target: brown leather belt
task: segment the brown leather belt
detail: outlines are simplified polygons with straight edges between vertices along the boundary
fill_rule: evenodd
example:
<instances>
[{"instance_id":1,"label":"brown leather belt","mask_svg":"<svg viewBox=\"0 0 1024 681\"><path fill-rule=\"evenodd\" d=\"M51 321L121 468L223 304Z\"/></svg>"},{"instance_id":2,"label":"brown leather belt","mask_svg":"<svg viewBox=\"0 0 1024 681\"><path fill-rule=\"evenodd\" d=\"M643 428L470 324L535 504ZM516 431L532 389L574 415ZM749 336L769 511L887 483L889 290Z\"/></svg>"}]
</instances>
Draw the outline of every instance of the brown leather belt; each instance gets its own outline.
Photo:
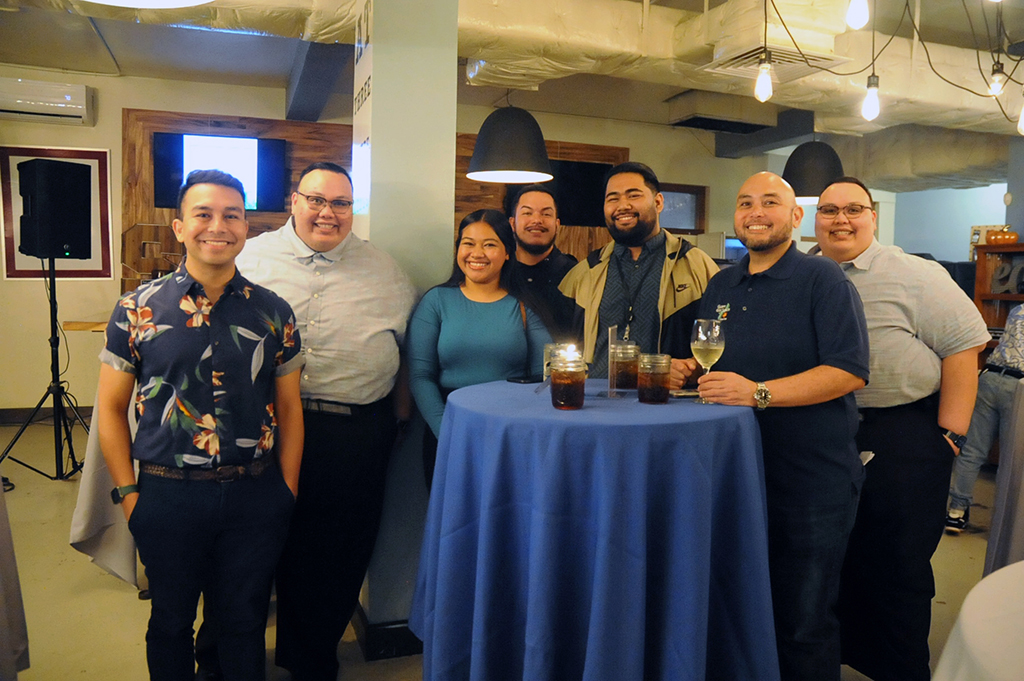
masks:
<instances>
[{"instance_id":1,"label":"brown leather belt","mask_svg":"<svg viewBox=\"0 0 1024 681\"><path fill-rule=\"evenodd\" d=\"M272 455L266 458L256 460L247 466L223 466L216 468L173 468L149 462L139 462L139 471L146 474L164 478L181 480L226 482L239 480L245 478L255 478L259 476L273 465L276 460Z\"/></svg>"}]
</instances>

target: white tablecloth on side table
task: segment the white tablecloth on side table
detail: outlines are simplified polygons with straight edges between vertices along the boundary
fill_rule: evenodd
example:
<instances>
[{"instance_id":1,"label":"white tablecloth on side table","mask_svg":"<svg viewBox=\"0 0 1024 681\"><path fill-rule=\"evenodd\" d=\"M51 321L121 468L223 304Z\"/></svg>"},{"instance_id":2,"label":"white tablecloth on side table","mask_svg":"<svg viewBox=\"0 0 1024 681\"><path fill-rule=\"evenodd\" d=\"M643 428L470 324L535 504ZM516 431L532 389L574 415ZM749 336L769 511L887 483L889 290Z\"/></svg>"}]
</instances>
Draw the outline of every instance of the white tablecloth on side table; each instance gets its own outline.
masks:
<instances>
[{"instance_id":1,"label":"white tablecloth on side table","mask_svg":"<svg viewBox=\"0 0 1024 681\"><path fill-rule=\"evenodd\" d=\"M9 521L2 487L0 487L0 681L11 681L17 678L17 673L29 667L29 655L27 631L23 604Z\"/></svg>"},{"instance_id":2,"label":"white tablecloth on side table","mask_svg":"<svg viewBox=\"0 0 1024 681\"><path fill-rule=\"evenodd\" d=\"M986 577L971 590L966 598L941 656L932 681L1020 681L1024 676L1024 647L1021 633L1024 629L1024 562L1018 562L1001 569Z\"/></svg>"},{"instance_id":3,"label":"white tablecloth on side table","mask_svg":"<svg viewBox=\"0 0 1024 681\"><path fill-rule=\"evenodd\" d=\"M1014 395L1013 414L1009 428L1010 435L1009 442L999 442L1000 458L996 479L996 489L991 527L987 548L984 574L986 575L1012 563L1024 560L1024 378L1018 381ZM1019 678L1024 679L1024 670Z\"/></svg>"}]
</instances>

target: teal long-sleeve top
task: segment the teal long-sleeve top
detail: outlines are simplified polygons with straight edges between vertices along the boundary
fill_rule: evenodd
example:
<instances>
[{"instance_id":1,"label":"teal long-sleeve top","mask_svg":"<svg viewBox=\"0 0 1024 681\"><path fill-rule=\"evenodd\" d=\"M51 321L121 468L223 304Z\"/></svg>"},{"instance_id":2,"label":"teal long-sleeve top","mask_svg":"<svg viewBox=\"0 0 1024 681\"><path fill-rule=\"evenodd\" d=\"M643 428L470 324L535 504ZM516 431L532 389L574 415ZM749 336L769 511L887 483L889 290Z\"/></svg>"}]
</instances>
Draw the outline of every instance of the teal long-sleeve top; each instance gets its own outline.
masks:
<instances>
[{"instance_id":1,"label":"teal long-sleeve top","mask_svg":"<svg viewBox=\"0 0 1024 681\"><path fill-rule=\"evenodd\" d=\"M467 386L524 375L528 363L531 376L542 373L543 346L552 340L539 317L527 308L525 330L517 298L509 295L495 302L483 303L469 300L458 287L439 286L427 291L411 317L407 334L407 350L411 390L417 406L435 436L439 436L444 407L442 389L448 391Z\"/></svg>"}]
</instances>

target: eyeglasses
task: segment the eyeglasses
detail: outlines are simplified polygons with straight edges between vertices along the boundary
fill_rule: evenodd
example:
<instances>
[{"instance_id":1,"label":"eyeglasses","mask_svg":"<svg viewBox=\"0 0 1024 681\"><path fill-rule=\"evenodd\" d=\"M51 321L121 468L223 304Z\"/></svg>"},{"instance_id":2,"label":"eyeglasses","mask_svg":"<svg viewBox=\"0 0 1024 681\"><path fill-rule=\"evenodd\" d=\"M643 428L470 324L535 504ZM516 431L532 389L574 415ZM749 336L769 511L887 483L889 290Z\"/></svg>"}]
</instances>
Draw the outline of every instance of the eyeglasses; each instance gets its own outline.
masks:
<instances>
[{"instance_id":1,"label":"eyeglasses","mask_svg":"<svg viewBox=\"0 0 1024 681\"><path fill-rule=\"evenodd\" d=\"M851 219L856 218L863 214L867 210L872 207L854 203L851 203L841 208L833 204L825 204L817 207L817 212L824 217L831 219L837 218L840 212L841 212Z\"/></svg>"},{"instance_id":2,"label":"eyeglasses","mask_svg":"<svg viewBox=\"0 0 1024 681\"><path fill-rule=\"evenodd\" d=\"M351 211L353 205L353 201L344 199L337 199L329 201L323 197L308 195L296 191L297 194L303 197L309 207L317 211L321 211L325 206L330 205L332 212L339 214L343 214Z\"/></svg>"}]
</instances>

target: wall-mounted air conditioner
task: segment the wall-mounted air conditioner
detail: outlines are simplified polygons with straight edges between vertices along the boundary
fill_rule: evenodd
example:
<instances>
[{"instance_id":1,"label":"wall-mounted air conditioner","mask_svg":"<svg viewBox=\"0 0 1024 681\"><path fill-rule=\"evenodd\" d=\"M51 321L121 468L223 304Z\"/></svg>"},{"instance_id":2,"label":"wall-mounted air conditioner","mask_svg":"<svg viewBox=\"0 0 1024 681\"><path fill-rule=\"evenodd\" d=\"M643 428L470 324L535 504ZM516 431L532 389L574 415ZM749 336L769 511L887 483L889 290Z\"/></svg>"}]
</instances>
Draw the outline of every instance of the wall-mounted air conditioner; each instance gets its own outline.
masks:
<instances>
[{"instance_id":1,"label":"wall-mounted air conditioner","mask_svg":"<svg viewBox=\"0 0 1024 681\"><path fill-rule=\"evenodd\" d=\"M0 77L0 118L73 125L95 126L95 96L93 88L81 85L47 82L5 77Z\"/></svg>"}]
</instances>

